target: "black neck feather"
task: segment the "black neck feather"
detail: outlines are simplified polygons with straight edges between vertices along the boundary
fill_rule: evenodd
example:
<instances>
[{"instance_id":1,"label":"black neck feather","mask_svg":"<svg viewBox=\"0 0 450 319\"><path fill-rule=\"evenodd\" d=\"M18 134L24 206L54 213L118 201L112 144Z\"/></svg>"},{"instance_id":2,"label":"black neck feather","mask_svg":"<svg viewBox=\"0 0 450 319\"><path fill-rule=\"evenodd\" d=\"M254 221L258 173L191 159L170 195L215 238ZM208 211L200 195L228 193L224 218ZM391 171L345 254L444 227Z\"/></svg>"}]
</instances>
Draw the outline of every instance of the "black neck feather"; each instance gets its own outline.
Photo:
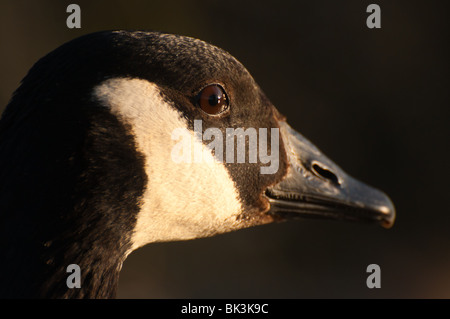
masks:
<instances>
[{"instance_id":1,"label":"black neck feather","mask_svg":"<svg viewBox=\"0 0 450 319\"><path fill-rule=\"evenodd\" d=\"M122 123L107 110L91 102L71 99L71 92L67 92L66 99L55 98L46 103L44 97L33 99L32 111L20 93L14 97L0 123L0 253L2 257L0 264L0 298L107 298L115 296L120 268L131 246L130 239L139 209L139 200L143 193L147 181L144 169L144 159L136 149L133 136L126 124ZM66 282L70 273L66 272L68 264L78 264L81 270L81 288L68 288ZM13 112L18 109L24 111L18 115Z\"/></svg>"}]
</instances>

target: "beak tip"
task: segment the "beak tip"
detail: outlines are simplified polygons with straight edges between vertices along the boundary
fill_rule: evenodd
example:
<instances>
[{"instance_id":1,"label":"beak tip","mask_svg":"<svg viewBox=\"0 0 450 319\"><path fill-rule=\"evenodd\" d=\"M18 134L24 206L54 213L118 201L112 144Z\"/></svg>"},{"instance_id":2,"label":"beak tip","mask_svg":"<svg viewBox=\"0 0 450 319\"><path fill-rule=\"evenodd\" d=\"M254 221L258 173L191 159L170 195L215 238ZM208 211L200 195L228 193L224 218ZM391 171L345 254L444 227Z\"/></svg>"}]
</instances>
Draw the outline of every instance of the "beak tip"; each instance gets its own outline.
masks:
<instances>
[{"instance_id":1,"label":"beak tip","mask_svg":"<svg viewBox=\"0 0 450 319\"><path fill-rule=\"evenodd\" d=\"M389 229L393 227L395 219L395 217L393 218L388 218L390 217L383 219L380 224L381 224L382 227L386 229Z\"/></svg>"},{"instance_id":2,"label":"beak tip","mask_svg":"<svg viewBox=\"0 0 450 319\"><path fill-rule=\"evenodd\" d=\"M380 223L383 228L387 229L391 228L394 224L396 217L396 211L394 206L391 200L389 198L387 202L387 203L379 208L379 210L383 217Z\"/></svg>"}]
</instances>

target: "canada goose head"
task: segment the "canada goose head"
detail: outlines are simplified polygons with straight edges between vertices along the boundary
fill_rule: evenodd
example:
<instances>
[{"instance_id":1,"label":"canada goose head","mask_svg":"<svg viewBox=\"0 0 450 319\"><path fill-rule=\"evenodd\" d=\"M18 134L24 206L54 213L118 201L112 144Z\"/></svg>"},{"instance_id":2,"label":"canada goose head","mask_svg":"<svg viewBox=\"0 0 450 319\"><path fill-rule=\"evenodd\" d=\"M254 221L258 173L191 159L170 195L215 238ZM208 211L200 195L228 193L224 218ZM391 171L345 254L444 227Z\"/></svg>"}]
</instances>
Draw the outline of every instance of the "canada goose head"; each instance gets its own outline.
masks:
<instances>
[{"instance_id":1,"label":"canada goose head","mask_svg":"<svg viewBox=\"0 0 450 319\"><path fill-rule=\"evenodd\" d=\"M390 228L395 216L394 206L385 194L350 177L306 139L287 124L285 117L278 112L242 64L225 51L197 39L153 32L108 31L91 34L74 40L51 52L34 65L15 93L0 121L0 239L5 260L0 269L0 295L18 297L114 297L122 263L130 252L148 243L199 238L292 218L313 217L374 222ZM67 288L67 267L75 263L81 268L81 289Z\"/></svg>"}]
</instances>

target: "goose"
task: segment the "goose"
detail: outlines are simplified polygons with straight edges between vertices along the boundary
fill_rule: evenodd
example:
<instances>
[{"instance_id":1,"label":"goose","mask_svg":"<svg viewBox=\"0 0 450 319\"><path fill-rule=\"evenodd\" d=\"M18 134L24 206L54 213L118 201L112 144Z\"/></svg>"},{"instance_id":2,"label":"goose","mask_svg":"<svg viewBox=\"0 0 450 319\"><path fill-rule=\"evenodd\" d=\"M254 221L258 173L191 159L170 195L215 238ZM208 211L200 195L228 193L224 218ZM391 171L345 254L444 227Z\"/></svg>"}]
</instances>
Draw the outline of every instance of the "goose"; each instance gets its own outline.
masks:
<instances>
[{"instance_id":1,"label":"goose","mask_svg":"<svg viewBox=\"0 0 450 319\"><path fill-rule=\"evenodd\" d=\"M349 176L303 136L287 124L286 119L272 104L243 65L227 52L206 42L185 36L155 32L118 30L92 33L69 41L40 59L25 76L2 115L0 123L0 243L2 258L0 265L0 298L115 298L122 263L132 251L151 243L202 238L263 224L310 217L373 223L389 228L395 220L395 208L387 195ZM80 287L68 287L68 266L75 264L80 268ZM238 158L246 150L243 162ZM249 150L257 151L255 157Z\"/></svg>"}]
</instances>

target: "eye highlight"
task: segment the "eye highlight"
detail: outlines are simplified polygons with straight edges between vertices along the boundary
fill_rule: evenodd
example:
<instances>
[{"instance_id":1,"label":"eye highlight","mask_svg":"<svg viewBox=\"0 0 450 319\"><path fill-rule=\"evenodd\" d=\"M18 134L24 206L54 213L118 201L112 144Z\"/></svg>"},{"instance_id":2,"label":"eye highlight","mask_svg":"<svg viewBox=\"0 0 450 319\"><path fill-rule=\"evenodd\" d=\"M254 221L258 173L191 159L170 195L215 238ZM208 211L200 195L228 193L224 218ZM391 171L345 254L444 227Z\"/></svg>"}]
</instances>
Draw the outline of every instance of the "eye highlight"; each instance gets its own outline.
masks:
<instances>
[{"instance_id":1,"label":"eye highlight","mask_svg":"<svg viewBox=\"0 0 450 319\"><path fill-rule=\"evenodd\" d=\"M216 84L211 84L202 89L198 95L196 99L197 103L204 112L211 115L217 115L221 113L227 109L229 105L229 101L224 89L220 85Z\"/></svg>"}]
</instances>

